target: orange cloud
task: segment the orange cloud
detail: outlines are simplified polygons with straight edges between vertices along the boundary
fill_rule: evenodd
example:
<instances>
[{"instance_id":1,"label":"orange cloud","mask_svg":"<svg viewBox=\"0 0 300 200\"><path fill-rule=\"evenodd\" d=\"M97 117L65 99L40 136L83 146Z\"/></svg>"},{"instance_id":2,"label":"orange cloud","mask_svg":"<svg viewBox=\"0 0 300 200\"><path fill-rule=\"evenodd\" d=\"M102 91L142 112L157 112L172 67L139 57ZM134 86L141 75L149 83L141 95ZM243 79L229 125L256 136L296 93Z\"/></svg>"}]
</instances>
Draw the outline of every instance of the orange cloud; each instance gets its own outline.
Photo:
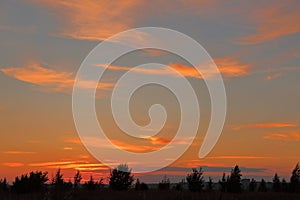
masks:
<instances>
[{"instance_id":1,"label":"orange cloud","mask_svg":"<svg viewBox=\"0 0 300 200\"><path fill-rule=\"evenodd\" d=\"M12 167L21 167L25 165L23 163L15 162L7 162L2 164L5 166Z\"/></svg>"},{"instance_id":2,"label":"orange cloud","mask_svg":"<svg viewBox=\"0 0 300 200\"><path fill-rule=\"evenodd\" d=\"M103 40L119 32L127 29L132 26L136 18L136 10L140 8L138 6L143 2L138 0L110 1L87 0L83 2L79 0L66 1L62 0L58 1L46 0L31 0L34 2L43 6L46 6L54 11L55 15L60 20L61 26L61 35L69 37L78 39L93 40Z\"/></svg>"},{"instance_id":3,"label":"orange cloud","mask_svg":"<svg viewBox=\"0 0 300 200\"><path fill-rule=\"evenodd\" d=\"M263 138L265 139L272 140L289 141L300 141L300 131L298 131L292 130L294 131L289 131L278 133L270 133L264 136Z\"/></svg>"},{"instance_id":4,"label":"orange cloud","mask_svg":"<svg viewBox=\"0 0 300 200\"><path fill-rule=\"evenodd\" d=\"M280 128L289 127L293 127L297 126L297 124L291 123L258 123L260 124L256 124L251 127L256 128Z\"/></svg>"},{"instance_id":5,"label":"orange cloud","mask_svg":"<svg viewBox=\"0 0 300 200\"><path fill-rule=\"evenodd\" d=\"M84 171L102 170L107 170L108 168L108 167L101 163L92 163L81 161L61 161L59 162L51 162L33 163L29 164L29 166L36 167L42 167L56 169L56 168L65 169L86 170Z\"/></svg>"},{"instance_id":6,"label":"orange cloud","mask_svg":"<svg viewBox=\"0 0 300 200\"><path fill-rule=\"evenodd\" d=\"M214 59L214 61L219 69L219 70L225 78L228 77L239 77L246 76L250 74L251 74L249 70L252 66L251 64L243 64L233 57L220 57L222 58L218 58Z\"/></svg>"},{"instance_id":7,"label":"orange cloud","mask_svg":"<svg viewBox=\"0 0 300 200\"><path fill-rule=\"evenodd\" d=\"M211 156L209 157L205 157L208 159L269 159L273 157L259 156Z\"/></svg>"},{"instance_id":8,"label":"orange cloud","mask_svg":"<svg viewBox=\"0 0 300 200\"><path fill-rule=\"evenodd\" d=\"M251 68L251 64L242 64L232 57L221 57L223 58L218 58L214 59L214 61L218 67L219 71L225 78L234 77L239 77L249 75L250 73L249 69ZM111 65L106 68L110 70L123 71L128 71L130 70L136 73L146 74L161 75L172 75L177 76L177 73L176 73L171 70L169 70L167 66L161 69L138 68L123 66L113 66ZM182 75L187 77L198 78L203 78L194 67L181 64L182 63L173 63L175 64L171 64L168 66L174 69ZM212 76L216 72L209 69L209 67L202 72L208 75L208 77ZM105 66L100 64L96 66L103 67ZM209 66L211 61L208 61L207 64Z\"/></svg>"},{"instance_id":9,"label":"orange cloud","mask_svg":"<svg viewBox=\"0 0 300 200\"><path fill-rule=\"evenodd\" d=\"M4 74L8 76L24 82L31 83L36 85L43 86L48 91L67 92L71 92L73 87L74 81L74 74L70 72L60 71L56 71L52 69L46 68L38 64L32 63L34 64L29 65L25 67L16 67L4 68L0 69ZM114 85L111 83L107 83L101 82L98 86L98 88L105 89L112 87ZM80 86L84 88L89 88L94 84L90 81L82 81Z\"/></svg>"},{"instance_id":10,"label":"orange cloud","mask_svg":"<svg viewBox=\"0 0 300 200\"><path fill-rule=\"evenodd\" d=\"M259 123L255 124L245 125L240 125L233 128L233 130L250 129L267 128L279 128L294 127L298 126L297 124L293 123Z\"/></svg>"},{"instance_id":11,"label":"orange cloud","mask_svg":"<svg viewBox=\"0 0 300 200\"><path fill-rule=\"evenodd\" d=\"M161 147L162 146L156 147L158 146L143 145L131 144L126 142L115 140L111 140L111 142L120 148L124 150L136 152L140 152L155 151L160 149Z\"/></svg>"},{"instance_id":12,"label":"orange cloud","mask_svg":"<svg viewBox=\"0 0 300 200\"><path fill-rule=\"evenodd\" d=\"M4 68L0 69L5 75L12 77L21 81L30 83L42 86L46 86L56 91L60 91L69 90L73 85L74 80L73 79L73 74L68 72L58 72L54 70L46 68L43 67L37 64L32 64L26 67L18 67Z\"/></svg>"},{"instance_id":13,"label":"orange cloud","mask_svg":"<svg viewBox=\"0 0 300 200\"><path fill-rule=\"evenodd\" d=\"M32 152L22 151L5 151L2 153L6 154L21 155L32 154L36 154L36 152Z\"/></svg>"},{"instance_id":14,"label":"orange cloud","mask_svg":"<svg viewBox=\"0 0 300 200\"><path fill-rule=\"evenodd\" d=\"M266 80L270 81L271 80L279 78L281 75L281 73L275 73L275 74L267 76L266 79Z\"/></svg>"},{"instance_id":15,"label":"orange cloud","mask_svg":"<svg viewBox=\"0 0 300 200\"><path fill-rule=\"evenodd\" d=\"M81 140L78 138L70 138L72 139L68 139L64 140L64 142L69 143L78 144L82 144Z\"/></svg>"},{"instance_id":16,"label":"orange cloud","mask_svg":"<svg viewBox=\"0 0 300 200\"><path fill-rule=\"evenodd\" d=\"M193 137L177 138L173 140L173 142L172 138L166 137L153 136L149 137L145 137L141 136L141 139L138 144L136 141L126 140L127 141L121 140L123 141L116 139L110 139L111 142L115 145L120 148L128 151L139 152L155 151L170 143L171 142L171 140L173 145L183 145L191 143L194 138ZM107 145L108 141L105 139L93 137L84 137L83 139L86 145L92 147L111 148L111 145ZM81 145L82 144L81 140L77 138L72 138L74 139L67 139L63 142L77 144Z\"/></svg>"},{"instance_id":17,"label":"orange cloud","mask_svg":"<svg viewBox=\"0 0 300 200\"><path fill-rule=\"evenodd\" d=\"M255 15L254 21L259 24L254 34L246 36L237 41L241 44L256 44L261 43L275 39L284 36L300 32L300 25L299 21L300 17L299 6L299 2L296 0L290 0L288 1L280 1L280 3L273 3L272 6L268 5L269 6L255 12L256 16Z\"/></svg>"}]
</instances>

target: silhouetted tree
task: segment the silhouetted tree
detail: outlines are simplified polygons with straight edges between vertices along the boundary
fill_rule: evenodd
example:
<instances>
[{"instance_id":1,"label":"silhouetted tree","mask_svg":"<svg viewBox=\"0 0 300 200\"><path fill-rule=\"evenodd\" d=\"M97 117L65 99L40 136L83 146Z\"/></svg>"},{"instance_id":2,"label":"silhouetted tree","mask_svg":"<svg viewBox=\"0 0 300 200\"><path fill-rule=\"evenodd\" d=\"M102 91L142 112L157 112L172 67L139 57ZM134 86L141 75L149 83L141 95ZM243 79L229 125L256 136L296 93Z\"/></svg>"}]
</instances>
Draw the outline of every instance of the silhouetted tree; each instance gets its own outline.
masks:
<instances>
[{"instance_id":1,"label":"silhouetted tree","mask_svg":"<svg viewBox=\"0 0 300 200\"><path fill-rule=\"evenodd\" d=\"M148 186L146 183L142 182L141 184L138 178L135 185L135 190L148 190Z\"/></svg>"},{"instance_id":2,"label":"silhouetted tree","mask_svg":"<svg viewBox=\"0 0 300 200\"><path fill-rule=\"evenodd\" d=\"M227 188L228 192L232 192L237 193L242 191L241 177L241 175L242 177L241 172L238 165L237 165L232 169L231 174L227 183Z\"/></svg>"},{"instance_id":3,"label":"silhouetted tree","mask_svg":"<svg viewBox=\"0 0 300 200\"><path fill-rule=\"evenodd\" d=\"M185 179L182 179L180 182L176 183L176 185L172 188L178 191L182 191L183 190L183 186L185 183Z\"/></svg>"},{"instance_id":4,"label":"silhouetted tree","mask_svg":"<svg viewBox=\"0 0 300 200\"><path fill-rule=\"evenodd\" d=\"M222 178L223 179L219 180L219 184L221 185L221 190L222 192L226 192L227 190L227 184L226 175L227 174L223 173Z\"/></svg>"},{"instance_id":5,"label":"silhouetted tree","mask_svg":"<svg viewBox=\"0 0 300 200\"><path fill-rule=\"evenodd\" d=\"M170 182L169 178L166 177L166 174L160 183L159 181L158 188L162 190L166 190L170 189Z\"/></svg>"},{"instance_id":6,"label":"silhouetted tree","mask_svg":"<svg viewBox=\"0 0 300 200\"><path fill-rule=\"evenodd\" d=\"M196 169L192 169L193 172L187 175L186 179L187 181L189 190L194 192L199 191L199 192L203 190L204 185L204 181L202 168L200 168L199 171Z\"/></svg>"},{"instance_id":7,"label":"silhouetted tree","mask_svg":"<svg viewBox=\"0 0 300 200\"><path fill-rule=\"evenodd\" d=\"M93 176L90 176L89 182L88 180L84 185L87 190L95 190L98 186L99 183L98 182L94 180ZM100 179L100 183L102 183L102 180L104 179Z\"/></svg>"},{"instance_id":8,"label":"silhouetted tree","mask_svg":"<svg viewBox=\"0 0 300 200\"><path fill-rule=\"evenodd\" d=\"M47 172L44 172L38 171L36 172L30 172L30 174L21 175L21 177L16 177L14 182L13 183L12 190L17 193L29 193L44 192L45 187L45 183L48 181Z\"/></svg>"},{"instance_id":9,"label":"silhouetted tree","mask_svg":"<svg viewBox=\"0 0 300 200\"><path fill-rule=\"evenodd\" d=\"M8 184L6 178L2 179L4 180L0 179L0 193L3 192L9 191L8 190Z\"/></svg>"},{"instance_id":10,"label":"silhouetted tree","mask_svg":"<svg viewBox=\"0 0 300 200\"><path fill-rule=\"evenodd\" d=\"M64 183L63 175L61 173L60 169L58 169L55 175L56 176L52 178L52 184L55 188L59 189L63 189L64 187L65 181Z\"/></svg>"},{"instance_id":11,"label":"silhouetted tree","mask_svg":"<svg viewBox=\"0 0 300 200\"><path fill-rule=\"evenodd\" d=\"M51 198L55 200L65 199L65 194L67 187L68 189L67 184L64 180L63 177L63 173L62 175L60 169L58 169L55 175L52 179L52 185Z\"/></svg>"},{"instance_id":12,"label":"silhouetted tree","mask_svg":"<svg viewBox=\"0 0 300 200\"><path fill-rule=\"evenodd\" d=\"M257 184L255 180L255 179L252 178L252 179L249 185L249 190L250 192L254 192L256 190L256 186Z\"/></svg>"},{"instance_id":13,"label":"silhouetted tree","mask_svg":"<svg viewBox=\"0 0 300 200\"><path fill-rule=\"evenodd\" d=\"M137 178L135 186L135 190L140 190L140 186L141 186L139 179Z\"/></svg>"},{"instance_id":14,"label":"silhouetted tree","mask_svg":"<svg viewBox=\"0 0 300 200\"><path fill-rule=\"evenodd\" d=\"M273 179L273 183L272 187L274 192L280 192L281 190L281 182L279 177L277 173L276 172Z\"/></svg>"},{"instance_id":15,"label":"silhouetted tree","mask_svg":"<svg viewBox=\"0 0 300 200\"><path fill-rule=\"evenodd\" d=\"M212 179L210 176L209 179L207 186L207 191L213 191L213 184Z\"/></svg>"},{"instance_id":16,"label":"silhouetted tree","mask_svg":"<svg viewBox=\"0 0 300 200\"><path fill-rule=\"evenodd\" d=\"M76 189L80 183L82 179L82 177L79 170L78 170L75 175L74 178L74 188Z\"/></svg>"},{"instance_id":17,"label":"silhouetted tree","mask_svg":"<svg viewBox=\"0 0 300 200\"><path fill-rule=\"evenodd\" d=\"M128 190L134 180L133 175L131 175L131 171L126 164L121 164L110 172L109 183L110 188L114 190Z\"/></svg>"},{"instance_id":18,"label":"silhouetted tree","mask_svg":"<svg viewBox=\"0 0 300 200\"><path fill-rule=\"evenodd\" d=\"M282 181L282 185L281 183L282 187L282 191L284 192L288 192L289 190L289 185L285 179L283 177Z\"/></svg>"},{"instance_id":19,"label":"silhouetted tree","mask_svg":"<svg viewBox=\"0 0 300 200\"><path fill-rule=\"evenodd\" d=\"M267 188L266 183L264 179L262 179L259 186L258 191L261 192L267 192Z\"/></svg>"},{"instance_id":20,"label":"silhouetted tree","mask_svg":"<svg viewBox=\"0 0 300 200\"><path fill-rule=\"evenodd\" d=\"M290 188L291 192L295 192L300 190L299 188L300 186L299 187L300 183L300 171L299 164L298 162L292 172L292 175L290 179Z\"/></svg>"}]
</instances>

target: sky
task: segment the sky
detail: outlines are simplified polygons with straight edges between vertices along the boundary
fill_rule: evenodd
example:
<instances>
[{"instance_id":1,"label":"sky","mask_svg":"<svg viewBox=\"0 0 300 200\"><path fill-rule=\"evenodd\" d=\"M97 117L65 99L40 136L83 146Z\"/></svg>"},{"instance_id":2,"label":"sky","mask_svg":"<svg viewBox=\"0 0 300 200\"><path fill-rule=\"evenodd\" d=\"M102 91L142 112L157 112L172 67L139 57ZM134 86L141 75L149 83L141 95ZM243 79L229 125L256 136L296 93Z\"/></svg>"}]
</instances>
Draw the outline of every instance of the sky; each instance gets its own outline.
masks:
<instances>
[{"instance_id":1,"label":"sky","mask_svg":"<svg viewBox=\"0 0 300 200\"><path fill-rule=\"evenodd\" d=\"M215 181L236 164L242 167L243 177L250 177L271 179L276 171L280 177L288 179L293 168L300 159L299 153L300 149L300 39L300 2L296 0L271 0L259 1L183 0L165 1L125 0L121 1L89 0L54 1L48 0L5 0L0 2L0 90L1 94L0 103L0 178L7 177L10 182L18 175L34 170L48 171L50 176L60 167L66 179L72 178L77 169L81 171L86 180L91 175L97 178L108 176L109 169L90 154L80 140L72 117L72 90L76 74L82 62L92 49L105 39L127 29L142 27L162 27L176 30L188 35L201 44L213 59L223 77L227 96L227 115L223 131L213 150L205 158L199 159L198 154L210 116L210 101L204 79L183 59L169 52L153 50L136 51L121 57L112 64L97 90L96 103L97 112L105 130L111 132L108 137L119 147L128 151L139 152L154 151L168 144L178 126L180 113L177 102L169 91L158 86L146 87L135 93L130 104L132 116L136 123L145 126L149 121L148 110L151 105L158 102L166 106L168 117L165 127L159 134L141 142L128 140L116 126L108 106L114 83L123 74L137 65L154 61L170 66L185 76L192 84L196 92L201 110L201 119L196 139L187 137L177 141L179 145L189 141L193 143L181 157L162 170L148 174L140 174L142 181L158 182L165 173L175 181L180 181L191 168L204 166L204 176L212 176ZM150 70L137 71L136 74L153 74L162 72ZM103 147L106 141L92 140ZM137 42L142 42L139 37L134 35Z\"/></svg>"}]
</instances>

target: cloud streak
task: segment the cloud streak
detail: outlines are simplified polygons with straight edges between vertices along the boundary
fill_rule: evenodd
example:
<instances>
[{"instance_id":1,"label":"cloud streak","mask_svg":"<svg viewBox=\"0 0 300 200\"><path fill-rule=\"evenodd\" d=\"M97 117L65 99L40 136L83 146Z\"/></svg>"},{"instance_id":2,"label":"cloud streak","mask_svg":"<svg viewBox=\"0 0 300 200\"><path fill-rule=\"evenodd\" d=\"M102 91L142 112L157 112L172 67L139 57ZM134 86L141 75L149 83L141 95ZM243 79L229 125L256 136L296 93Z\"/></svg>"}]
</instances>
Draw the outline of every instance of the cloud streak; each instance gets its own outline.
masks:
<instances>
[{"instance_id":1,"label":"cloud streak","mask_svg":"<svg viewBox=\"0 0 300 200\"><path fill-rule=\"evenodd\" d=\"M182 75L182 76L194 78L203 79L203 76L199 73L197 69L192 66L188 66L180 63L173 63L161 69L141 68L137 68L125 66L115 66L111 65L107 67L108 70L119 71L131 71L137 73L143 74L158 75L168 75L177 76L179 75L168 68L169 67L174 69ZM249 64L242 64L233 57L223 57L221 58L217 58L213 60L216 64L218 68L220 73L222 74L224 78L241 77L251 74L250 69L253 66ZM201 72L205 74L205 77L209 78L214 76L218 71L213 70L209 67L212 61L209 61L204 65L208 67L199 67L203 70ZM102 64L96 65L100 67L106 67Z\"/></svg>"},{"instance_id":2,"label":"cloud streak","mask_svg":"<svg viewBox=\"0 0 300 200\"><path fill-rule=\"evenodd\" d=\"M36 152L22 151L5 151L2 153L6 154L15 155L23 155L36 154Z\"/></svg>"},{"instance_id":3,"label":"cloud streak","mask_svg":"<svg viewBox=\"0 0 300 200\"><path fill-rule=\"evenodd\" d=\"M109 168L101 163L91 163L83 161L60 161L58 162L48 162L34 163L28 164L28 166L35 167L41 167L54 169L58 168L63 169L71 169L88 171L99 170L106 170Z\"/></svg>"},{"instance_id":4,"label":"cloud streak","mask_svg":"<svg viewBox=\"0 0 300 200\"><path fill-rule=\"evenodd\" d=\"M139 5L143 2L136 0L114 1L107 1L87 0L83 3L82 1L78 0L67 1L59 0L61 1L43 0L30 0L39 5L45 6L53 11L58 20L59 19L61 24L60 29L60 35L77 39L88 40L104 40L112 35L125 30L132 26L136 18L136 14L135 10L139 8Z\"/></svg>"},{"instance_id":5,"label":"cloud streak","mask_svg":"<svg viewBox=\"0 0 300 200\"><path fill-rule=\"evenodd\" d=\"M294 130L290 130L292 131L289 131L273 133L266 134L263 138L268 140L272 140L287 141L300 141L300 131Z\"/></svg>"},{"instance_id":6,"label":"cloud streak","mask_svg":"<svg viewBox=\"0 0 300 200\"><path fill-rule=\"evenodd\" d=\"M280 122L276 122L278 123L255 123L257 124L242 125L236 126L232 129L234 130L251 129L256 129L273 128L282 128L295 127L299 125L294 123Z\"/></svg>"},{"instance_id":7,"label":"cloud streak","mask_svg":"<svg viewBox=\"0 0 300 200\"><path fill-rule=\"evenodd\" d=\"M239 39L238 42L241 44L256 44L265 42L273 40L283 36L298 33L300 32L300 25L299 21L300 17L299 6L299 1L293 0L287 1L281 1L278 3L272 3L272 6L266 6L262 9L258 8L259 9L254 18L255 23L258 24L256 28L256 33L249 35Z\"/></svg>"},{"instance_id":8,"label":"cloud streak","mask_svg":"<svg viewBox=\"0 0 300 200\"><path fill-rule=\"evenodd\" d=\"M70 72L62 71L58 71L48 68L46 68L36 63L32 63L24 67L16 67L4 68L0 69L4 74L8 76L24 82L30 83L35 85L42 86L44 90L48 91L61 92L71 93L73 88L74 80L74 74ZM108 83L102 82L98 84L98 89L107 89L113 86L113 83ZM90 81L81 81L80 87L85 88L91 88L94 84Z\"/></svg>"},{"instance_id":9,"label":"cloud streak","mask_svg":"<svg viewBox=\"0 0 300 200\"><path fill-rule=\"evenodd\" d=\"M24 166L24 163L16 162L7 162L3 163L4 166L11 167L20 167Z\"/></svg>"}]
</instances>

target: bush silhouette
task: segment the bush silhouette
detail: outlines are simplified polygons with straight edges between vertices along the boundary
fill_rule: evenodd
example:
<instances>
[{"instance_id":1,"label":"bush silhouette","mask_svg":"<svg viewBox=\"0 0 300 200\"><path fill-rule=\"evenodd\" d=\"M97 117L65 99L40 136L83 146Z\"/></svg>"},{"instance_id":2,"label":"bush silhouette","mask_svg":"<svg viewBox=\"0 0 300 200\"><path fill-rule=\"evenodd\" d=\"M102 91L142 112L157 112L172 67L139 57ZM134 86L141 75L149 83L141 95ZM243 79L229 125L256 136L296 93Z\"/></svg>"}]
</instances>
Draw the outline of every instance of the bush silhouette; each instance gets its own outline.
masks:
<instances>
[{"instance_id":1,"label":"bush silhouette","mask_svg":"<svg viewBox=\"0 0 300 200\"><path fill-rule=\"evenodd\" d=\"M211 177L209 177L209 180L207 186L207 191L213 191L213 182Z\"/></svg>"},{"instance_id":2,"label":"bush silhouette","mask_svg":"<svg viewBox=\"0 0 300 200\"><path fill-rule=\"evenodd\" d=\"M45 183L48 181L47 172L44 172L38 171L36 172L30 172L28 176L28 174L21 175L21 177L16 177L14 183L13 181L12 189L15 193L19 193L19 194L23 193L27 193L42 192L45 190Z\"/></svg>"},{"instance_id":3,"label":"bush silhouette","mask_svg":"<svg viewBox=\"0 0 300 200\"><path fill-rule=\"evenodd\" d=\"M161 190L166 190L170 189L170 182L169 178L166 177L168 176L164 176L164 177L160 183L159 181L158 188Z\"/></svg>"},{"instance_id":4,"label":"bush silhouette","mask_svg":"<svg viewBox=\"0 0 300 200\"><path fill-rule=\"evenodd\" d=\"M142 182L141 184L138 178L135 185L135 190L148 190L148 186L146 183Z\"/></svg>"}]
</instances>

